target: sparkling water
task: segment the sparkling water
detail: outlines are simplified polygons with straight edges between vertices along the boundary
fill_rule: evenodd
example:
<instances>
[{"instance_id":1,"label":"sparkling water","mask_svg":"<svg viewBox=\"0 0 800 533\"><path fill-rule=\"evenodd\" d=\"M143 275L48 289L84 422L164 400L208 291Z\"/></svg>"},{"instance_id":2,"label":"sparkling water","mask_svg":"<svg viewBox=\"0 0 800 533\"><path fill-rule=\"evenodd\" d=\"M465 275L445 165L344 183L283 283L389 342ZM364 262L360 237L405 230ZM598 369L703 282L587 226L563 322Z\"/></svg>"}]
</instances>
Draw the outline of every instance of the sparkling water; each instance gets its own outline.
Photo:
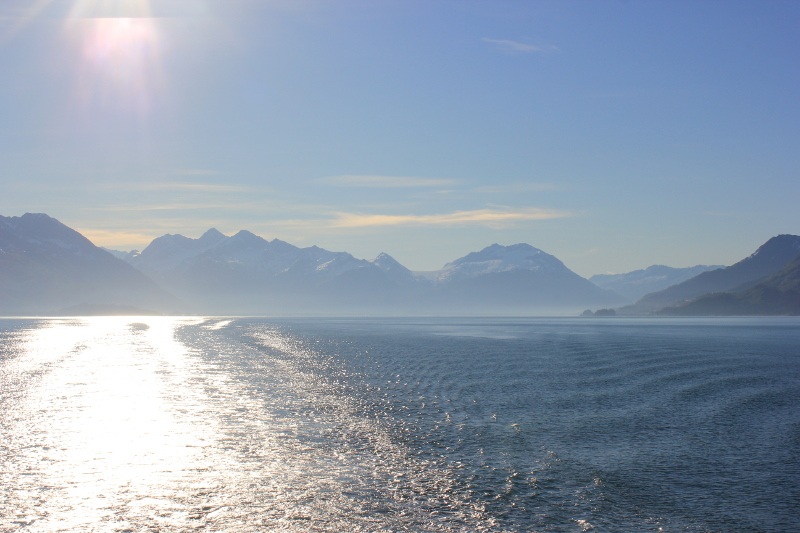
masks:
<instances>
[{"instance_id":1,"label":"sparkling water","mask_svg":"<svg viewBox=\"0 0 800 533\"><path fill-rule=\"evenodd\" d=\"M0 319L0 531L41 532L64 531L323 531L786 532L800 530L800 323L797 318L656 319L593 318L467 319L304 319L161 317Z\"/></svg>"}]
</instances>

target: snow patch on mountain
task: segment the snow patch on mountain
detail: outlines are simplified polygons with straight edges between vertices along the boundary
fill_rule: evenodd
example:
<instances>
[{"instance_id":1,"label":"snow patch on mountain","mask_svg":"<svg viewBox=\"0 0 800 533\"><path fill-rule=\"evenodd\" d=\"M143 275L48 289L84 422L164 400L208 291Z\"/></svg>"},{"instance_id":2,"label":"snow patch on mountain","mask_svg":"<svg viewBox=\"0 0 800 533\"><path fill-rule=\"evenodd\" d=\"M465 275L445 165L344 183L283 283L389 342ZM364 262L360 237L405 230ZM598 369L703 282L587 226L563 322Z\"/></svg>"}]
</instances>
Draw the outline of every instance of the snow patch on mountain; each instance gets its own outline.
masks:
<instances>
[{"instance_id":1,"label":"snow patch on mountain","mask_svg":"<svg viewBox=\"0 0 800 533\"><path fill-rule=\"evenodd\" d=\"M333 253L332 257L326 254L318 260L321 261L315 269L316 272L334 276L355 268L361 268L369 265L368 261L357 259L344 251L337 253Z\"/></svg>"},{"instance_id":2,"label":"snow patch on mountain","mask_svg":"<svg viewBox=\"0 0 800 533\"><path fill-rule=\"evenodd\" d=\"M402 278L411 279L415 277L411 271L396 260L387 253L380 253L376 258L371 261L372 265L377 267L383 271Z\"/></svg>"},{"instance_id":3,"label":"snow patch on mountain","mask_svg":"<svg viewBox=\"0 0 800 533\"><path fill-rule=\"evenodd\" d=\"M494 244L478 252L473 252L446 265L434 276L438 282L449 282L491 274L521 270L531 271L545 274L571 272L562 262L555 257L527 244L522 243L509 246Z\"/></svg>"}]
</instances>

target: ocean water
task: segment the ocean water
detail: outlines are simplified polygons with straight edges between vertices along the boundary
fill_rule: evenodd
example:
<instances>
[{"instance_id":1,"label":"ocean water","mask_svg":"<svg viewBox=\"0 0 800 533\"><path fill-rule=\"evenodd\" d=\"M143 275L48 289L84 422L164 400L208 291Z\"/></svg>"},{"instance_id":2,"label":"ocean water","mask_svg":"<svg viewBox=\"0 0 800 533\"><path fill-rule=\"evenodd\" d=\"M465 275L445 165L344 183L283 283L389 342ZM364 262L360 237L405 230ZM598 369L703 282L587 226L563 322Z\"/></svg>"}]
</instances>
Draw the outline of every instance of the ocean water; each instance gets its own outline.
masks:
<instances>
[{"instance_id":1,"label":"ocean water","mask_svg":"<svg viewBox=\"0 0 800 533\"><path fill-rule=\"evenodd\" d=\"M0 320L0 532L370 531L601 532L787 532L800 530L800 321L796 318L637 319L614 318L324 319L108 317Z\"/></svg>"}]
</instances>

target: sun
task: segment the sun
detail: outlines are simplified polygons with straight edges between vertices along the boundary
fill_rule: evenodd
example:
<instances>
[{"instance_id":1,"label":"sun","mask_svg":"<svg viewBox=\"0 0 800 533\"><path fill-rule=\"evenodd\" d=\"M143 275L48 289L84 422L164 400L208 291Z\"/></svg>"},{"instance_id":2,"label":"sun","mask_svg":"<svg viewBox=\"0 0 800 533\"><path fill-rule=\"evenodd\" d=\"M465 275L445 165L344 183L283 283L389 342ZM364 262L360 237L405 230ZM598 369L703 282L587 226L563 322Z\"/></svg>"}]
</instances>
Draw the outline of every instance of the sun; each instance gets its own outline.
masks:
<instances>
[{"instance_id":1,"label":"sun","mask_svg":"<svg viewBox=\"0 0 800 533\"><path fill-rule=\"evenodd\" d=\"M76 0L72 5L70 13L70 17L75 18L146 18L152 17L151 0Z\"/></svg>"},{"instance_id":2,"label":"sun","mask_svg":"<svg viewBox=\"0 0 800 533\"><path fill-rule=\"evenodd\" d=\"M149 106L147 101L156 79L157 71L159 38L157 29L151 20L138 18L96 18L88 22L83 35L82 58L85 77L78 81L94 93L90 96L103 99L103 103L107 104L121 98L143 110Z\"/></svg>"},{"instance_id":3,"label":"sun","mask_svg":"<svg viewBox=\"0 0 800 533\"><path fill-rule=\"evenodd\" d=\"M156 19L152 18L149 2L145 0L134 0L111 2L103 0L81 0L73 5L71 16L67 19L67 31L76 48L75 93L81 108L107 111L111 109L142 114L152 111L154 103L164 89L161 67L161 37Z\"/></svg>"}]
</instances>

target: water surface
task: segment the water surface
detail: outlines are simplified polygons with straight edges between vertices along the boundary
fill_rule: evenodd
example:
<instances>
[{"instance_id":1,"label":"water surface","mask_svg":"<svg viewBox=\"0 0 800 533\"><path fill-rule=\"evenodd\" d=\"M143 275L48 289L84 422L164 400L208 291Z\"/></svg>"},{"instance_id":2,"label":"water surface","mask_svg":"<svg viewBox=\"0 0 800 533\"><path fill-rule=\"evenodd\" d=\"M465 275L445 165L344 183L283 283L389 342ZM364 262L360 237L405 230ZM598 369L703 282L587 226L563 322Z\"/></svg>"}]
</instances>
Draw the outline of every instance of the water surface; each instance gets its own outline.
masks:
<instances>
[{"instance_id":1,"label":"water surface","mask_svg":"<svg viewBox=\"0 0 800 533\"><path fill-rule=\"evenodd\" d=\"M600 531L784 532L798 529L800 493L800 322L797 318L709 319L257 319L235 318L109 317L93 318L0 320L0 531Z\"/></svg>"}]
</instances>

